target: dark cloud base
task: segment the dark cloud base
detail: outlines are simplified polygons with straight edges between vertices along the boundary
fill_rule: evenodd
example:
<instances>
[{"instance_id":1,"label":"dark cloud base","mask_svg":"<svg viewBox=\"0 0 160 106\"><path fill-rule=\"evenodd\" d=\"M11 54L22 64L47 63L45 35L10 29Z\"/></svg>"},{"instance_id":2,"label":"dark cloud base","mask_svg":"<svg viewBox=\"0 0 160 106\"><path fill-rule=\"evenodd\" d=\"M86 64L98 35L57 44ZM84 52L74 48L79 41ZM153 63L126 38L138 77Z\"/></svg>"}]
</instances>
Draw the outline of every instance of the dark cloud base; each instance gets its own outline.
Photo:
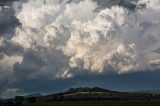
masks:
<instances>
[{"instance_id":1,"label":"dark cloud base","mask_svg":"<svg viewBox=\"0 0 160 106\"><path fill-rule=\"evenodd\" d=\"M19 81L15 83L9 85L8 88L10 87L13 88L19 88L20 91L24 93L37 93L48 94L57 92L64 91L72 87L100 87L112 90L121 91L134 91L153 90L157 90L157 88L160 88L159 81L160 83L160 77L159 79L160 71L145 71L143 72L137 72L130 74L117 75L115 74L97 75L88 75L90 74L74 77L75 78L65 79L59 79L51 80L44 78L40 78L36 79Z\"/></svg>"}]
</instances>

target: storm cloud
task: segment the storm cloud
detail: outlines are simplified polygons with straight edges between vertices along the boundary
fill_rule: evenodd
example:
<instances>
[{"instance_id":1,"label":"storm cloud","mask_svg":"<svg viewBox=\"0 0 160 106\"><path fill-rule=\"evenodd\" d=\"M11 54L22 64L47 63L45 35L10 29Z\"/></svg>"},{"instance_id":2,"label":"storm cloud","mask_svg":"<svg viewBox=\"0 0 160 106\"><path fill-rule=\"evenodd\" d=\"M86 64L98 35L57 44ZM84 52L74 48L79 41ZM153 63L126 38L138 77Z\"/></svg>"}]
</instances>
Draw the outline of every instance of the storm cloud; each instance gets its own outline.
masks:
<instances>
[{"instance_id":1,"label":"storm cloud","mask_svg":"<svg viewBox=\"0 0 160 106\"><path fill-rule=\"evenodd\" d=\"M45 80L54 81L66 79L73 79L86 74L91 77L97 75L106 75L112 73L122 76L121 74L127 74L144 71L157 71L160 67L160 55L159 51L160 45L160 33L159 29L160 25L160 14L159 16L160 8L160 0L134 0L123 2L120 0L109 1L83 0L45 0L47 1L39 0L23 0L19 2L13 2L9 4L5 3L11 8L5 10L1 7L0 12L0 29L4 28L4 30L0 31L1 36L0 41L0 79L5 80L7 91L5 92L18 92L18 86L12 86L13 90L11 89L11 85L21 82L26 82L30 80L34 80L39 81L43 79ZM6 94L3 91L2 95ZM75 83L79 81L76 79Z\"/></svg>"}]
</instances>

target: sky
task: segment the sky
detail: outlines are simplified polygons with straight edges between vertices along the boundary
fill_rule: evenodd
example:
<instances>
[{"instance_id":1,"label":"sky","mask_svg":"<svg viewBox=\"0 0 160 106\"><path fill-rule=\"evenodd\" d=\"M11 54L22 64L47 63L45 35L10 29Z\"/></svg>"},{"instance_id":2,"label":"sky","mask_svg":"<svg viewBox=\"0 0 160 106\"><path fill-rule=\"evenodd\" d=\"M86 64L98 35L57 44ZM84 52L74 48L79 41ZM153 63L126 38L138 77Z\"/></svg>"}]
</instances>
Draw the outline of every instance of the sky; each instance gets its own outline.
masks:
<instances>
[{"instance_id":1,"label":"sky","mask_svg":"<svg viewBox=\"0 0 160 106\"><path fill-rule=\"evenodd\" d=\"M112 90L121 91L132 91L155 90L160 88L159 81L160 83L160 32L159 30L160 26L160 0L18 0L20 1L12 0L0 1L0 97L13 97L17 95L24 95L34 93L38 93L47 94L66 90L72 87L101 87Z\"/></svg>"}]
</instances>

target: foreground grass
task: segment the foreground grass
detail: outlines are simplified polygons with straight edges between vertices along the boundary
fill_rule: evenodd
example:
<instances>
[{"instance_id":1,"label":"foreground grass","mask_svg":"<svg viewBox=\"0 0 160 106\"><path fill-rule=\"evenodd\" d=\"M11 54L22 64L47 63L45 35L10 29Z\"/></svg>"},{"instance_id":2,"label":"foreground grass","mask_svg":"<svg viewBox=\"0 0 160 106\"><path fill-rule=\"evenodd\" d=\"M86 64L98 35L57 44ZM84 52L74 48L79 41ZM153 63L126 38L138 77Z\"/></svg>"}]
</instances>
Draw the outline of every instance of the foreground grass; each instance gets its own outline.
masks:
<instances>
[{"instance_id":1,"label":"foreground grass","mask_svg":"<svg viewBox=\"0 0 160 106\"><path fill-rule=\"evenodd\" d=\"M106 102L102 101L104 102L99 101L95 102L97 101L93 102L91 102L87 101L89 102L83 101L79 102L56 102L42 103L28 104L24 105L27 106L160 106L160 102Z\"/></svg>"}]
</instances>

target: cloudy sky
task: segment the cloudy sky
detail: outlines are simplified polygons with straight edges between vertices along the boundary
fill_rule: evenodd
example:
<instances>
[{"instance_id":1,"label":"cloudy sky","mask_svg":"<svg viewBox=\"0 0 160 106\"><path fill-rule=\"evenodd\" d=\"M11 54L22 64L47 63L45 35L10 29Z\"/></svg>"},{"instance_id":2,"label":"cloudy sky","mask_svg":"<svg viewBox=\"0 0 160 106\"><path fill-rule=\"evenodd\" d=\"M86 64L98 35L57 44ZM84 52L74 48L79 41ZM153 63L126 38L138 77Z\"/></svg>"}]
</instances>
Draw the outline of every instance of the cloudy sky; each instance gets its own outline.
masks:
<instances>
[{"instance_id":1,"label":"cloudy sky","mask_svg":"<svg viewBox=\"0 0 160 106\"><path fill-rule=\"evenodd\" d=\"M20 1L12 0L2 0L0 3L0 97L12 97L16 95L21 95L39 92L45 94L53 92L62 91L72 87L78 87L83 86L92 87L96 86L108 89L122 91L156 90L160 88L159 82L160 82L160 23L160 0L18 0Z\"/></svg>"}]
</instances>

